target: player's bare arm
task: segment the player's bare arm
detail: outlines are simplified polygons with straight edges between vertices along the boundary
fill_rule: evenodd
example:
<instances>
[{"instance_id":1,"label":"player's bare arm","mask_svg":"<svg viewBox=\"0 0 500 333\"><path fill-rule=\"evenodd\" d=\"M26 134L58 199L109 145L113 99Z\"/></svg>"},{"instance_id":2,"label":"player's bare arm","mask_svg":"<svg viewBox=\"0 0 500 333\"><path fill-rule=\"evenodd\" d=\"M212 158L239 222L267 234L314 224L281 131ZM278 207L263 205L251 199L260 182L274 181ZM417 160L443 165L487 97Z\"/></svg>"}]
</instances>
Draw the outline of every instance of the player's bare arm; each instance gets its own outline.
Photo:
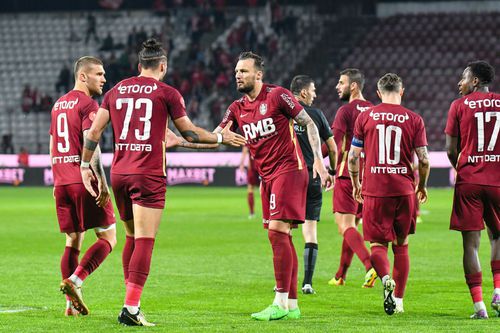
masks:
<instances>
[{"instance_id":1,"label":"player's bare arm","mask_svg":"<svg viewBox=\"0 0 500 333\"><path fill-rule=\"evenodd\" d=\"M220 143L231 146L238 147L243 146L246 142L245 138L238 134L231 131L230 128L233 122L229 122L223 130L219 132L209 132L199 127L195 126L187 116L183 116L174 120L174 124L181 134L188 142L193 143Z\"/></svg>"},{"instance_id":2,"label":"player's bare arm","mask_svg":"<svg viewBox=\"0 0 500 333\"><path fill-rule=\"evenodd\" d=\"M97 177L99 194L96 199L96 203L99 207L103 207L106 205L110 198L109 188L107 182L104 170L101 159L101 152L98 144L90 161L90 166L94 173ZM84 138L87 136L88 130L85 130L83 133Z\"/></svg>"},{"instance_id":3,"label":"player's bare arm","mask_svg":"<svg viewBox=\"0 0 500 333\"><path fill-rule=\"evenodd\" d=\"M359 203L363 203L363 199L361 193L361 184L359 178L359 160L361 156L362 150L360 147L351 146L348 157L348 170L350 175L353 188L353 196Z\"/></svg>"},{"instance_id":4,"label":"player's bare arm","mask_svg":"<svg viewBox=\"0 0 500 333\"><path fill-rule=\"evenodd\" d=\"M428 152L427 147L423 146L424 147L417 147L415 151L417 155L419 163L418 164L419 178L419 182L417 186L416 193L418 199L421 204L427 201L427 181L429 176L430 170L430 165Z\"/></svg>"},{"instance_id":5,"label":"player's bare arm","mask_svg":"<svg viewBox=\"0 0 500 333\"><path fill-rule=\"evenodd\" d=\"M458 143L458 139L459 138L448 135L446 135L446 149L448 158L452 166L452 167L456 169L458 158L459 152Z\"/></svg>"},{"instance_id":6,"label":"player's bare arm","mask_svg":"<svg viewBox=\"0 0 500 333\"><path fill-rule=\"evenodd\" d=\"M166 148L176 147L180 147L192 149L214 149L220 146L216 143L211 144L199 143L192 143L187 141L183 138L178 136L171 130L167 127L166 132Z\"/></svg>"},{"instance_id":7,"label":"player's bare arm","mask_svg":"<svg viewBox=\"0 0 500 333\"><path fill-rule=\"evenodd\" d=\"M328 190L332 189L333 185L333 181L331 177L328 173L324 165L321 150L321 141L318 130L314 122L310 117L305 110L302 110L294 119L298 124L307 128L308 139L313 152L314 158L313 175L314 179L319 173L322 183L322 186Z\"/></svg>"},{"instance_id":8,"label":"player's bare arm","mask_svg":"<svg viewBox=\"0 0 500 333\"><path fill-rule=\"evenodd\" d=\"M330 170L336 170L338 153L336 144L333 136L324 141L328 149L328 154L330 166Z\"/></svg>"},{"instance_id":9,"label":"player's bare arm","mask_svg":"<svg viewBox=\"0 0 500 333\"><path fill-rule=\"evenodd\" d=\"M98 145L100 139L104 130L110 119L109 111L103 108L99 108L95 119L91 127L84 138L84 143L82 155L81 169L82 179L84 185L88 192L97 199L98 195L91 186L91 182L95 180L95 178L90 167L90 162Z\"/></svg>"}]
</instances>

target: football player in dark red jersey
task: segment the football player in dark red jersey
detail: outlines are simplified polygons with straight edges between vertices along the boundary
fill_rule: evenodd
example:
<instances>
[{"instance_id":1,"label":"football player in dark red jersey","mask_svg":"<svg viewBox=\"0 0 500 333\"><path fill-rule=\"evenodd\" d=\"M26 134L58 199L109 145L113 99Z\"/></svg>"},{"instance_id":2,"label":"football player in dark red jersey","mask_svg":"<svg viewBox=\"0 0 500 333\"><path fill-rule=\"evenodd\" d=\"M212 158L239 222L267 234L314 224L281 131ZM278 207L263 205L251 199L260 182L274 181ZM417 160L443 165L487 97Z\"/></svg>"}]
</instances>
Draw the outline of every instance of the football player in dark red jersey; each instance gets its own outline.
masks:
<instances>
[{"instance_id":1,"label":"football player in dark red jersey","mask_svg":"<svg viewBox=\"0 0 500 333\"><path fill-rule=\"evenodd\" d=\"M184 100L176 89L162 82L167 70L167 53L156 40L150 39L144 43L139 55L139 76L129 78L121 81L106 93L95 120L85 140L81 166L82 179L88 191L95 196L100 197L89 185L93 177L89 167L90 159L106 125L111 122L113 127L115 148L111 171L111 181L116 203L122 219L125 223L126 237L122 258L126 288L125 302L118 319L119 323L130 326L155 326L146 320L139 308L140 298L149 273L154 243L165 203L166 183L165 155L168 121L170 117L187 142L221 143L238 147L245 144L245 138L228 130L231 124L218 133L212 133L195 126L186 115Z\"/></svg>"},{"instance_id":2,"label":"football player in dark red jersey","mask_svg":"<svg viewBox=\"0 0 500 333\"><path fill-rule=\"evenodd\" d=\"M415 194L421 203L427 201L427 191L426 186L430 168L429 163L425 129L422 117L401 105L402 96L404 91L402 79L394 73L388 73L378 80L377 93L383 102L360 114L356 120L351 148L349 154L349 168L353 189L353 195L359 203L363 203L363 238L371 243L371 262L382 282L384 290L384 309L387 314L404 312L403 299L409 273L408 236L416 231L416 217ZM412 168L414 153L418 156L419 181L415 188L415 180ZM365 153L364 171L362 189L359 177L359 160L363 149ZM394 255L393 275L390 274L390 265L387 253L390 242Z\"/></svg>"},{"instance_id":3,"label":"football player in dark red jersey","mask_svg":"<svg viewBox=\"0 0 500 333\"><path fill-rule=\"evenodd\" d=\"M297 301L297 279L298 261L290 232L292 224L304 222L308 177L307 168L293 128L294 121L307 129L309 141L314 155L313 172L314 177L319 176L323 187L331 188L332 180L324 165L318 131L313 121L290 91L282 87L263 83L264 63L260 56L251 52L242 52L239 57L235 70L237 90L245 95L231 104L215 132L220 132L232 122L233 127L239 127L245 137L249 150L261 179L261 195L264 225L268 230L268 236L272 247L276 286L275 298L272 305L260 312L252 314L252 318L265 321L285 318L296 319L300 318L300 312Z\"/></svg>"},{"instance_id":4,"label":"football player in dark red jersey","mask_svg":"<svg viewBox=\"0 0 500 333\"><path fill-rule=\"evenodd\" d=\"M488 86L493 82L495 74L493 66L484 61L474 61L467 65L458 84L459 91L462 96L451 104L445 131L448 156L457 173L450 229L461 231L463 240L463 264L465 277L474 305L474 313L471 318L485 320L488 316L482 293L482 273L478 255L481 233L486 223L491 244L491 270L493 275L494 289L491 305L496 315L500 317L500 144L498 138L500 130L500 94L490 92Z\"/></svg>"}]
</instances>

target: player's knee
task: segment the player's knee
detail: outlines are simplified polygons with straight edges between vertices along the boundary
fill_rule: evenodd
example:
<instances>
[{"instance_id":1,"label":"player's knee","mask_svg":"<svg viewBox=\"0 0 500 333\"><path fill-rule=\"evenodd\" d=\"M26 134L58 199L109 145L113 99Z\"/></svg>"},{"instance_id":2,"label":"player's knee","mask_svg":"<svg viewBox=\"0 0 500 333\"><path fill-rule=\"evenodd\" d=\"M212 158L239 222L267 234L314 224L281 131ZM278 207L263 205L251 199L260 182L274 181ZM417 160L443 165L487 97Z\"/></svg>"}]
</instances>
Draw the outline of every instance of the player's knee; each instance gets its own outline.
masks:
<instances>
[{"instance_id":1,"label":"player's knee","mask_svg":"<svg viewBox=\"0 0 500 333\"><path fill-rule=\"evenodd\" d=\"M72 247L78 249L80 249L80 246L83 239L83 235L79 233L75 232L73 233L67 233L66 236L66 246Z\"/></svg>"}]
</instances>

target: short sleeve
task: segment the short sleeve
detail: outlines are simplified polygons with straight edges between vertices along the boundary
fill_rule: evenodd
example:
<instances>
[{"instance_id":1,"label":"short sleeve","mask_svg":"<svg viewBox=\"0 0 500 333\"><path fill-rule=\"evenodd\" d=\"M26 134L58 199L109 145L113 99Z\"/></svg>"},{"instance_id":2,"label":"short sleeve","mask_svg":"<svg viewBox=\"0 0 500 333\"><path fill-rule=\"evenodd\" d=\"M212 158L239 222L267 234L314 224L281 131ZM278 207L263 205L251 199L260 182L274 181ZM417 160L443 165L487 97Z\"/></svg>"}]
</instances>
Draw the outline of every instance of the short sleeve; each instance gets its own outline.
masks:
<instances>
[{"instance_id":1,"label":"short sleeve","mask_svg":"<svg viewBox=\"0 0 500 333\"><path fill-rule=\"evenodd\" d=\"M420 147L427 146L427 141L425 127L423 119L419 116L416 120L416 129L414 141L414 146L416 147Z\"/></svg>"},{"instance_id":2,"label":"short sleeve","mask_svg":"<svg viewBox=\"0 0 500 333\"><path fill-rule=\"evenodd\" d=\"M445 133L453 137L457 137L459 136L459 132L458 111L457 103L455 100L451 105L449 110L448 115L445 131Z\"/></svg>"},{"instance_id":3,"label":"short sleeve","mask_svg":"<svg viewBox=\"0 0 500 333\"><path fill-rule=\"evenodd\" d=\"M102 102L100 107L109 111L110 109L110 104L109 106L110 101L110 97L112 90L110 90L105 94Z\"/></svg>"},{"instance_id":4,"label":"short sleeve","mask_svg":"<svg viewBox=\"0 0 500 333\"><path fill-rule=\"evenodd\" d=\"M234 111L233 111L235 107L234 103L229 106L224 115L222 120L218 126L218 127L223 128L227 125L228 122L233 121L233 123L230 129L232 131L236 130L236 129L238 126L235 115Z\"/></svg>"},{"instance_id":5,"label":"short sleeve","mask_svg":"<svg viewBox=\"0 0 500 333\"><path fill-rule=\"evenodd\" d=\"M364 146L364 141L363 120L364 116L363 118L362 114L357 117L357 118L355 122L354 129L354 133L351 145L361 148Z\"/></svg>"},{"instance_id":6,"label":"short sleeve","mask_svg":"<svg viewBox=\"0 0 500 333\"><path fill-rule=\"evenodd\" d=\"M339 131L343 133L347 133L347 129L348 123L346 118L347 112L345 111L347 111L345 106L341 106L343 107L339 108L335 117L332 125L332 129Z\"/></svg>"},{"instance_id":7,"label":"short sleeve","mask_svg":"<svg viewBox=\"0 0 500 333\"><path fill-rule=\"evenodd\" d=\"M280 87L276 88L275 95L275 100L278 105L285 115L291 118L295 118L303 109L303 108L290 91L284 88Z\"/></svg>"},{"instance_id":8,"label":"short sleeve","mask_svg":"<svg viewBox=\"0 0 500 333\"><path fill-rule=\"evenodd\" d=\"M178 91L174 89L172 93L170 94L167 102L168 104L168 110L170 117L174 120L187 115L186 112L185 102L183 97L182 96Z\"/></svg>"},{"instance_id":9,"label":"short sleeve","mask_svg":"<svg viewBox=\"0 0 500 333\"><path fill-rule=\"evenodd\" d=\"M82 130L86 130L90 128L92 125L93 120L94 120L99 107L97 102L92 100L90 103L81 110L82 124Z\"/></svg>"}]
</instances>

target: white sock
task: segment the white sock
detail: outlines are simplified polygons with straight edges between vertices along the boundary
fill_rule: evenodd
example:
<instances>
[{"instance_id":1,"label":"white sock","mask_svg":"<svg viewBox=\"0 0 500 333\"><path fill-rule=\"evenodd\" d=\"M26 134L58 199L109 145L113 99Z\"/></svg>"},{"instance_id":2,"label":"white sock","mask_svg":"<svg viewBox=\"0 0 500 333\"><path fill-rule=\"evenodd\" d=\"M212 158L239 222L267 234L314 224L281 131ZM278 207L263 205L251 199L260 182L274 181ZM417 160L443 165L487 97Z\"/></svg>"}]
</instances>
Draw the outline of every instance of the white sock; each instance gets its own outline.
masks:
<instances>
[{"instance_id":1,"label":"white sock","mask_svg":"<svg viewBox=\"0 0 500 333\"><path fill-rule=\"evenodd\" d=\"M277 305L284 309L287 309L288 307L288 296L289 292L285 293L276 292L275 294L275 298L273 302L273 305Z\"/></svg>"},{"instance_id":2,"label":"white sock","mask_svg":"<svg viewBox=\"0 0 500 333\"><path fill-rule=\"evenodd\" d=\"M289 310L294 310L298 308L298 300L296 299L288 299L288 306Z\"/></svg>"},{"instance_id":3,"label":"white sock","mask_svg":"<svg viewBox=\"0 0 500 333\"><path fill-rule=\"evenodd\" d=\"M477 312L481 310L485 310L486 312L486 307L484 301L479 301L481 302L475 302L474 305L474 311Z\"/></svg>"},{"instance_id":4,"label":"white sock","mask_svg":"<svg viewBox=\"0 0 500 333\"><path fill-rule=\"evenodd\" d=\"M67 300L66 303L66 307L67 309L71 308L72 304L70 300Z\"/></svg>"},{"instance_id":5,"label":"white sock","mask_svg":"<svg viewBox=\"0 0 500 333\"><path fill-rule=\"evenodd\" d=\"M394 297L396 305L396 307L403 307L403 298L400 298Z\"/></svg>"},{"instance_id":6,"label":"white sock","mask_svg":"<svg viewBox=\"0 0 500 333\"><path fill-rule=\"evenodd\" d=\"M69 277L69 281L70 279L77 287L81 287L83 283L83 280L82 280L77 276L73 274Z\"/></svg>"},{"instance_id":7,"label":"white sock","mask_svg":"<svg viewBox=\"0 0 500 333\"><path fill-rule=\"evenodd\" d=\"M390 277L389 275L385 275L381 280L382 280L382 284L384 287L386 282Z\"/></svg>"},{"instance_id":8,"label":"white sock","mask_svg":"<svg viewBox=\"0 0 500 333\"><path fill-rule=\"evenodd\" d=\"M134 306L126 305L125 303L124 307L126 307L129 312L129 313L134 315L138 313L139 311L139 310L138 306Z\"/></svg>"},{"instance_id":9,"label":"white sock","mask_svg":"<svg viewBox=\"0 0 500 333\"><path fill-rule=\"evenodd\" d=\"M500 288L495 288L494 290L494 294L500 294Z\"/></svg>"}]
</instances>

